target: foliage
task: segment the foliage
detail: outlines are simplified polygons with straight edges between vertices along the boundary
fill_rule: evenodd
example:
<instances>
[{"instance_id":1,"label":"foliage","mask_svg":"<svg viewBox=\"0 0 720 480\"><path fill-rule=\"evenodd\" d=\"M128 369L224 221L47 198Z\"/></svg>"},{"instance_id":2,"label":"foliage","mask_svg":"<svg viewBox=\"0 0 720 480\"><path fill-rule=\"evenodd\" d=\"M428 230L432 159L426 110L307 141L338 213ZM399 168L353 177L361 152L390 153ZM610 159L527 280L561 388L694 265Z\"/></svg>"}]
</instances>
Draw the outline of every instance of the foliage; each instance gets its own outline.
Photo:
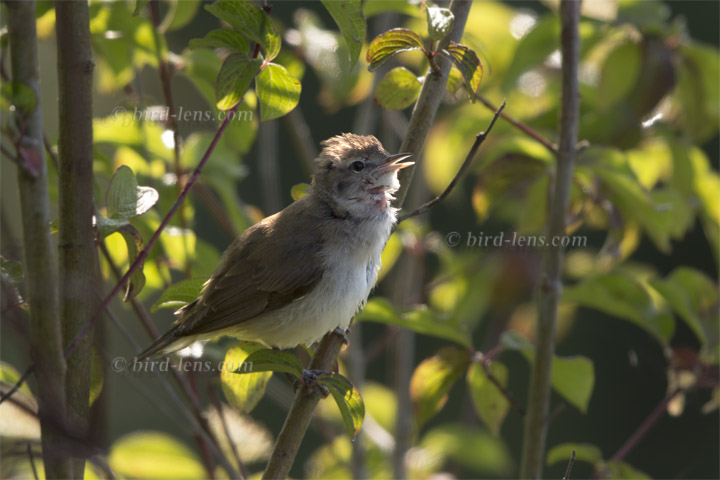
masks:
<instances>
[{"instance_id":1,"label":"foliage","mask_svg":"<svg viewBox=\"0 0 720 480\"><path fill-rule=\"evenodd\" d=\"M143 417L158 431L148 431L107 397L122 389L120 404L134 400L151 373L102 371L114 356L130 357L131 346L113 341L93 351L92 402L112 409L111 447L104 460L115 475L131 478L204 478L210 474L205 442L177 410L211 418L210 433L221 439L219 449L237 471L260 472L273 438L263 425L248 426L248 412L277 432L294 388L306 382L321 384L334 401L321 401L318 422L325 437L307 436L294 476L350 478L357 451L372 478L393 477L393 431L411 416L410 449L404 456L408 479L441 475L511 477L517 474L514 433L522 419L527 365L533 358L538 263L545 244L518 244L519 238L542 239L555 172L555 153L529 133L555 143L561 83L557 50L560 40L556 12L539 4L535 13L504 3L474 2L461 44L447 40L456 20L451 11L428 2L332 1L303 5L270 2L267 9L243 0L137 2L90 2L90 26L97 67L94 129L96 232L110 254L100 264L102 279L111 284L139 257L206 152L211 153L192 191L126 284L124 299L136 309L150 308L158 324L198 296L230 238L263 217L258 185L269 185L262 171L279 169L283 204L302 197L309 187L294 164L301 156L304 116L308 116L313 136L350 130L352 106L369 111L386 126L401 125L441 57L453 63L442 107L427 141L416 179L438 195L454 177L475 136L493 113L482 104L505 101L516 125L500 120L466 177L430 217L401 223L383 252L380 287L354 321L363 331L361 362L368 378L355 378L352 354L344 352L334 373L305 372L313 350L279 351L226 339L212 339L204 350L212 369L193 374L198 405L171 404L170 420ZM712 148L720 127L718 46L701 44L659 1L619 1L614 11L599 13L587 6L581 24L581 148L574 172L567 222L568 244L563 295L551 381L558 419L550 418L561 442L548 446L548 476L561 475L573 450L581 475L609 478L684 475L682 470L640 455L628 459L612 456L661 400L680 387L677 424L652 441L657 448L675 448L678 438L694 438L693 422L702 414L717 420L719 343L717 249L720 238L719 177ZM38 101L22 83L2 82L3 147L31 172L34 158L24 156L18 112L34 109ZM384 383L395 366L391 355L379 358L400 328L416 332L417 357L404 387L412 404ZM14 442L38 441L37 421L22 408L4 402L0 434ZM619 363L617 351L645 369L650 392L614 392L614 375L636 379L628 364L609 373ZM14 292L23 312L23 262L2 251L3 292ZM413 257L422 265L418 289L407 299L398 258ZM632 416L632 425L621 421L625 434L609 437L587 427L596 419L621 417ZM4 361L0 366L0 385L5 393L21 374ZM110 306L123 332L135 321L130 307ZM38 30L52 32L52 8L38 3ZM233 451L241 442L263 444L262 452L235 460ZM161 389L153 389L146 409L169 408ZM29 471L25 460L3 464L2 477ZM15 395L32 411L37 405L26 384ZM367 35L389 11L393 22L372 39ZM599 322L608 332L601 349L586 332L597 332ZM165 86L174 93L175 118L160 93ZM398 134L384 132L386 145L398 144ZM281 136L257 138L280 124ZM174 80L163 85L161 70L166 68ZM219 385L223 399L204 394ZM50 203L57 205L59 193L53 186ZM274 157L268 143L282 149ZM155 22L152 7L163 15Z\"/></svg>"}]
</instances>

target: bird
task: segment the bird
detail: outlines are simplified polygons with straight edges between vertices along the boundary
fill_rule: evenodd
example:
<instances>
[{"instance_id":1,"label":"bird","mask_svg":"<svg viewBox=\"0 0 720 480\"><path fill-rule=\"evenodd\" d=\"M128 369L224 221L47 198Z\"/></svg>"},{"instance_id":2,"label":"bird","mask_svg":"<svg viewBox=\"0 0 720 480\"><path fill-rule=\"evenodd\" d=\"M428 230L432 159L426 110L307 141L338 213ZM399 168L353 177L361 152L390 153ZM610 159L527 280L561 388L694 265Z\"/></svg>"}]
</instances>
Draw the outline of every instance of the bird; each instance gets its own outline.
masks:
<instances>
[{"instance_id":1,"label":"bird","mask_svg":"<svg viewBox=\"0 0 720 480\"><path fill-rule=\"evenodd\" d=\"M345 331L356 313L364 307L371 291L376 284L381 266L381 255L397 220L397 209L391 204L399 187L398 171L415 164L405 160L411 156L407 153L389 154L375 137L344 133L321 142L323 149L314 162L312 182L305 195L277 213L262 220L246 230L232 242L221 258L218 267L203 286L199 297L176 312L177 319L169 329L136 358L143 359L158 354L169 354L196 342L227 336L258 343L270 348L292 348L300 344L311 345L332 330Z\"/></svg>"}]
</instances>

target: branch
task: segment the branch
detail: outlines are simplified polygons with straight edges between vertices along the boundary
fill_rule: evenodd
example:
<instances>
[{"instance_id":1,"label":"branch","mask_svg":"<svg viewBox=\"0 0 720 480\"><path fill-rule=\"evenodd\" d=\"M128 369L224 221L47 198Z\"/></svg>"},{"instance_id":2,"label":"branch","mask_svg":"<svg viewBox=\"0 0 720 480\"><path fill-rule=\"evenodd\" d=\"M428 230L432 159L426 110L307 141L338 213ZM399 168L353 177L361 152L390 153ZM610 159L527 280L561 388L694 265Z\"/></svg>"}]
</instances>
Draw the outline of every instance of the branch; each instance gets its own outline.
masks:
<instances>
[{"instance_id":1,"label":"branch","mask_svg":"<svg viewBox=\"0 0 720 480\"><path fill-rule=\"evenodd\" d=\"M547 418L550 396L550 380L558 306L562 288L562 266L565 253L561 247L546 249L543 260L543 273L539 287L538 314L535 356L532 369L528 396L520 474L520 478L537 478L541 477L548 422ZM578 73L580 42L578 31L581 2L576 0L562 0L560 4L562 69L562 102L560 110L560 143L557 155L556 180L548 217L547 234L551 237L564 235L578 134L579 116L579 96Z\"/></svg>"},{"instance_id":2,"label":"branch","mask_svg":"<svg viewBox=\"0 0 720 480\"><path fill-rule=\"evenodd\" d=\"M265 471L263 478L286 478L294 461L297 451L309 424L316 406L319 401L319 393L302 386L298 391L278 438ZM451 63L448 59L440 58L440 72L429 72L424 83L411 117L407 134L399 151L412 153L417 156L421 151L446 86ZM311 369L328 370L334 363L343 343L343 339L332 331L322 339L311 362ZM451 34L444 40L445 44L450 41L460 41L472 2L465 0L454 0L451 7L455 20ZM395 204L401 206L412 178L412 172L404 173L415 169L412 167L401 171L401 187Z\"/></svg>"},{"instance_id":3,"label":"branch","mask_svg":"<svg viewBox=\"0 0 720 480\"><path fill-rule=\"evenodd\" d=\"M557 153L557 146L555 145L529 126L512 117L508 113L502 112L501 117L520 130L541 144L551 152L555 154ZM475 94L475 98L492 111L497 111L496 107L482 95Z\"/></svg>"},{"instance_id":4,"label":"branch","mask_svg":"<svg viewBox=\"0 0 720 480\"><path fill-rule=\"evenodd\" d=\"M514 397L500 382L495 376L492 372L489 367L489 358L486 357L481 363L483 369L485 373L488 378L508 401L518 414L523 417L526 415L526 411Z\"/></svg>"},{"instance_id":5,"label":"branch","mask_svg":"<svg viewBox=\"0 0 720 480\"><path fill-rule=\"evenodd\" d=\"M64 342L76 336L96 309L96 296L87 294L97 286L96 272L97 254L94 243L93 153L92 100L94 63L89 28L89 5L85 2L56 2L56 16L59 138L58 143L59 177L59 230L58 234L59 252L60 309ZM90 410L89 406L92 335L88 335L83 342L78 342L74 354L67 356L66 394L68 419L78 432L86 432L89 425ZM85 458L74 459L74 477L83 478L85 466Z\"/></svg>"},{"instance_id":6,"label":"branch","mask_svg":"<svg viewBox=\"0 0 720 480\"><path fill-rule=\"evenodd\" d=\"M576 453L574 449L572 451L571 457L569 461L564 475L562 480L570 480L570 474L571 474L575 459L576 455Z\"/></svg>"},{"instance_id":7,"label":"branch","mask_svg":"<svg viewBox=\"0 0 720 480\"><path fill-rule=\"evenodd\" d=\"M497 119L501 114L506 104L504 100L501 105L495 113L486 131L478 133L475 141L466 157L455 176L443 192L431 200L407 214L403 215L398 218L397 225L403 221L426 212L439 203L444 199L453 191L460 179L467 171L471 165L476 155L479 148L485 140L487 136L490 132Z\"/></svg>"},{"instance_id":8,"label":"branch","mask_svg":"<svg viewBox=\"0 0 720 480\"><path fill-rule=\"evenodd\" d=\"M622 461L635 447L645 436L661 417L666 410L669 403L679 394L685 391L683 388L677 388L663 399L656 407L646 419L637 429L611 458L610 460L615 462Z\"/></svg>"},{"instance_id":9,"label":"branch","mask_svg":"<svg viewBox=\"0 0 720 480\"><path fill-rule=\"evenodd\" d=\"M48 421L57 417L64 418L65 408L65 379L66 365L62 353L57 267L55 252L49 229L50 217L47 170L42 144L42 115L40 104L35 7L35 1L21 2L7 2L8 26L11 61L12 81L24 84L32 89L37 101L34 110L30 112L17 111L17 121L23 124L25 139L30 141L20 145L37 160L37 175L32 175L19 164L17 170L25 259L25 278L28 301L32 307L29 311L32 366L24 373L15 391L34 368L38 382L38 393L43 461L48 478L73 478L71 462L61 454L63 442L62 431Z\"/></svg>"}]
</instances>

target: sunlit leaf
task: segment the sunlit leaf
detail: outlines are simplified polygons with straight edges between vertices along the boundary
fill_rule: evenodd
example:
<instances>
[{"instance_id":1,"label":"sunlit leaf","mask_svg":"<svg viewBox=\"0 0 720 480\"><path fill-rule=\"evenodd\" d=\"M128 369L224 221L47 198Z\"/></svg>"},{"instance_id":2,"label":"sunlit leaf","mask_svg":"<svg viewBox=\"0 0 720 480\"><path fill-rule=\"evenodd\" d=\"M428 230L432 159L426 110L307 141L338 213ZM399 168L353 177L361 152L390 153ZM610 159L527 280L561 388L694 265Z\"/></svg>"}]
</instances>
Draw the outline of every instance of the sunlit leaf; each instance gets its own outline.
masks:
<instances>
[{"instance_id":1,"label":"sunlit leaf","mask_svg":"<svg viewBox=\"0 0 720 480\"><path fill-rule=\"evenodd\" d=\"M392 269L403 250L403 244L399 234L397 232L393 232L390 236L385 246L381 255L381 268L378 277L378 282L384 278Z\"/></svg>"},{"instance_id":2,"label":"sunlit leaf","mask_svg":"<svg viewBox=\"0 0 720 480\"><path fill-rule=\"evenodd\" d=\"M454 15L449 9L430 6L427 6L426 9L428 32L430 38L437 41L440 40L449 34L452 29L454 21Z\"/></svg>"},{"instance_id":3,"label":"sunlit leaf","mask_svg":"<svg viewBox=\"0 0 720 480\"><path fill-rule=\"evenodd\" d=\"M121 165L116 171L111 180L106 195L107 209L109 218L114 219L129 219L135 217L144 213L152 207L159 199L159 194L154 188L142 186L138 186L134 172L127 166Z\"/></svg>"},{"instance_id":4,"label":"sunlit leaf","mask_svg":"<svg viewBox=\"0 0 720 480\"><path fill-rule=\"evenodd\" d=\"M0 435L5 438L10 438L34 440L39 440L41 436L40 429L40 423L37 416L37 404L26 382L25 383L13 394L12 401L4 401L0 406ZM0 362L0 394L7 394L17 383L22 375L12 366L5 362Z\"/></svg>"},{"instance_id":5,"label":"sunlit leaf","mask_svg":"<svg viewBox=\"0 0 720 480\"><path fill-rule=\"evenodd\" d=\"M361 1L359 0L323 0L322 2L337 24L344 38L348 48L350 65L351 67L356 63L362 48L366 32L366 22L363 15Z\"/></svg>"},{"instance_id":6,"label":"sunlit leaf","mask_svg":"<svg viewBox=\"0 0 720 480\"><path fill-rule=\"evenodd\" d=\"M582 461L595 465L603 458L600 448L595 445L586 443L562 443L552 447L547 454L546 459L546 464L551 465L558 463L562 463L567 464L572 456L572 452L575 451L575 460Z\"/></svg>"},{"instance_id":7,"label":"sunlit leaf","mask_svg":"<svg viewBox=\"0 0 720 480\"><path fill-rule=\"evenodd\" d=\"M235 372L239 374L249 374L255 372L278 372L287 373L292 375L299 379L303 378L303 368L302 364L295 354L289 351L266 349L259 349L253 351L245 360L242 370L238 367Z\"/></svg>"},{"instance_id":8,"label":"sunlit leaf","mask_svg":"<svg viewBox=\"0 0 720 480\"><path fill-rule=\"evenodd\" d=\"M170 3L170 10L159 27L161 31L172 31L177 30L189 24L195 17L201 2L201 0L175 0Z\"/></svg>"},{"instance_id":9,"label":"sunlit leaf","mask_svg":"<svg viewBox=\"0 0 720 480\"><path fill-rule=\"evenodd\" d=\"M483 74L483 67L476 53L471 49L464 45L450 42L446 50L454 64L464 77L473 101L475 100L475 94L479 87Z\"/></svg>"},{"instance_id":10,"label":"sunlit leaf","mask_svg":"<svg viewBox=\"0 0 720 480\"><path fill-rule=\"evenodd\" d=\"M205 9L262 46L265 52L267 60L271 60L277 56L281 47L281 39L270 18L265 12L251 2L239 0L219 0L212 4L205 6Z\"/></svg>"},{"instance_id":11,"label":"sunlit leaf","mask_svg":"<svg viewBox=\"0 0 720 480\"><path fill-rule=\"evenodd\" d=\"M392 58L395 54L405 51L423 49L422 39L415 33L409 30L401 28L396 28L383 33L372 40L367 51L366 58L369 70L374 71Z\"/></svg>"},{"instance_id":12,"label":"sunlit leaf","mask_svg":"<svg viewBox=\"0 0 720 480\"><path fill-rule=\"evenodd\" d=\"M260 111L261 121L266 121L283 116L295 108L299 100L301 89L301 83L291 75L283 66L270 63L261 71L256 80L256 91L260 105Z\"/></svg>"},{"instance_id":13,"label":"sunlit leaf","mask_svg":"<svg viewBox=\"0 0 720 480\"><path fill-rule=\"evenodd\" d=\"M383 79L378 83L375 93L375 99L378 104L389 110L401 110L413 104L418 96L420 92L422 85L416 76L404 67L396 67L387 73Z\"/></svg>"},{"instance_id":14,"label":"sunlit leaf","mask_svg":"<svg viewBox=\"0 0 720 480\"><path fill-rule=\"evenodd\" d=\"M205 470L193 451L178 440L162 432L140 431L128 434L120 438L112 445L108 459L108 463L113 472L117 475L129 478L140 478L152 480L189 479L202 479L207 477Z\"/></svg>"},{"instance_id":15,"label":"sunlit leaf","mask_svg":"<svg viewBox=\"0 0 720 480\"><path fill-rule=\"evenodd\" d=\"M302 183L291 186L291 196L295 202L296 201L303 197L307 195L308 190L310 187L310 185L306 183Z\"/></svg>"},{"instance_id":16,"label":"sunlit leaf","mask_svg":"<svg viewBox=\"0 0 720 480\"><path fill-rule=\"evenodd\" d=\"M422 18L419 6L411 4L405 0L365 0L363 3L363 12L366 18L369 18L382 13L389 12L395 12L404 14L413 17Z\"/></svg>"},{"instance_id":17,"label":"sunlit leaf","mask_svg":"<svg viewBox=\"0 0 720 480\"><path fill-rule=\"evenodd\" d=\"M190 48L225 48L236 51L236 52L246 54L249 47L248 42L239 32L229 29L218 29L210 32L202 39L192 39L189 43Z\"/></svg>"},{"instance_id":18,"label":"sunlit leaf","mask_svg":"<svg viewBox=\"0 0 720 480\"><path fill-rule=\"evenodd\" d=\"M193 301L199 297L203 286L206 282L208 278L193 278L182 280L168 287L151 307L151 313L163 308L168 308L177 309Z\"/></svg>"},{"instance_id":19,"label":"sunlit leaf","mask_svg":"<svg viewBox=\"0 0 720 480\"><path fill-rule=\"evenodd\" d=\"M470 364L471 360L471 354L469 350L457 347L443 347L433 356L426 359L415 369L410 382L410 394L413 404L416 418L418 425L422 425L440 411L447 401L449 391L452 386Z\"/></svg>"},{"instance_id":20,"label":"sunlit leaf","mask_svg":"<svg viewBox=\"0 0 720 480\"><path fill-rule=\"evenodd\" d=\"M509 401L487 375L481 362L474 362L468 370L467 381L475 409L479 417L494 435L499 435L502 424L510 408ZM503 364L494 360L488 367L492 375L502 386L506 388L508 377L508 368Z\"/></svg>"},{"instance_id":21,"label":"sunlit leaf","mask_svg":"<svg viewBox=\"0 0 720 480\"><path fill-rule=\"evenodd\" d=\"M456 342L463 346L470 347L469 333L461 326L443 319L425 307L419 307L412 309L405 313L399 314L388 300L380 297L375 297L369 301L364 310L356 316L356 321L371 321L393 325L409 329L421 334L442 338Z\"/></svg>"},{"instance_id":22,"label":"sunlit leaf","mask_svg":"<svg viewBox=\"0 0 720 480\"><path fill-rule=\"evenodd\" d=\"M258 344L243 342L232 347L227 351L221 367L220 377L222 389L226 399L232 406L245 413L252 411L264 395L267 385L273 373L264 369L254 372L250 363L246 363L249 356L257 351L265 351L263 347Z\"/></svg>"},{"instance_id":23,"label":"sunlit leaf","mask_svg":"<svg viewBox=\"0 0 720 480\"><path fill-rule=\"evenodd\" d=\"M221 110L227 110L231 108L242 100L253 79L257 74L262 63L262 59L250 59L246 56L241 54L234 54L227 57L222 66L218 74L217 81L217 107Z\"/></svg>"},{"instance_id":24,"label":"sunlit leaf","mask_svg":"<svg viewBox=\"0 0 720 480\"><path fill-rule=\"evenodd\" d=\"M337 373L332 373L328 374L323 374L318 377L318 382L328 388L339 408L343 418L348 435L353 438L360 432L365 415L365 408L362 397L358 391L346 377Z\"/></svg>"},{"instance_id":25,"label":"sunlit leaf","mask_svg":"<svg viewBox=\"0 0 720 480\"><path fill-rule=\"evenodd\" d=\"M260 421L256 421L252 418L225 404L221 404L221 411L212 406L205 413L209 427L226 457L236 468L240 468L234 461L234 451L238 454L241 461L247 464L267 460L273 446L273 438L271 433Z\"/></svg>"}]
</instances>

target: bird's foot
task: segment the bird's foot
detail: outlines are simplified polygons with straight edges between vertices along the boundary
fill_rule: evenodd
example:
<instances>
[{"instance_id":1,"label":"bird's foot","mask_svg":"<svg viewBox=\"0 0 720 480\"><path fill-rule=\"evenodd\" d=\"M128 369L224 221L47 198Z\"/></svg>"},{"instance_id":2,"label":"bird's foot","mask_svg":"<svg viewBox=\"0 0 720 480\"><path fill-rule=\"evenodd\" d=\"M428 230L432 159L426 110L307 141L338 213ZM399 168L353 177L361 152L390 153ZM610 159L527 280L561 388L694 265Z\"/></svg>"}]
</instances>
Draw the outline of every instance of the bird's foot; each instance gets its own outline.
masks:
<instances>
[{"instance_id":1,"label":"bird's foot","mask_svg":"<svg viewBox=\"0 0 720 480\"><path fill-rule=\"evenodd\" d=\"M319 391L323 398L327 397L330 392L328 388L317 381L321 374L329 373L321 370L303 370L302 382L304 386L309 390L315 388Z\"/></svg>"},{"instance_id":2,"label":"bird's foot","mask_svg":"<svg viewBox=\"0 0 720 480\"><path fill-rule=\"evenodd\" d=\"M339 327L337 327L333 330L333 334L334 333L342 338L343 342L346 346L349 346L350 342L348 335L349 335L351 331L349 327L344 330Z\"/></svg>"}]
</instances>

